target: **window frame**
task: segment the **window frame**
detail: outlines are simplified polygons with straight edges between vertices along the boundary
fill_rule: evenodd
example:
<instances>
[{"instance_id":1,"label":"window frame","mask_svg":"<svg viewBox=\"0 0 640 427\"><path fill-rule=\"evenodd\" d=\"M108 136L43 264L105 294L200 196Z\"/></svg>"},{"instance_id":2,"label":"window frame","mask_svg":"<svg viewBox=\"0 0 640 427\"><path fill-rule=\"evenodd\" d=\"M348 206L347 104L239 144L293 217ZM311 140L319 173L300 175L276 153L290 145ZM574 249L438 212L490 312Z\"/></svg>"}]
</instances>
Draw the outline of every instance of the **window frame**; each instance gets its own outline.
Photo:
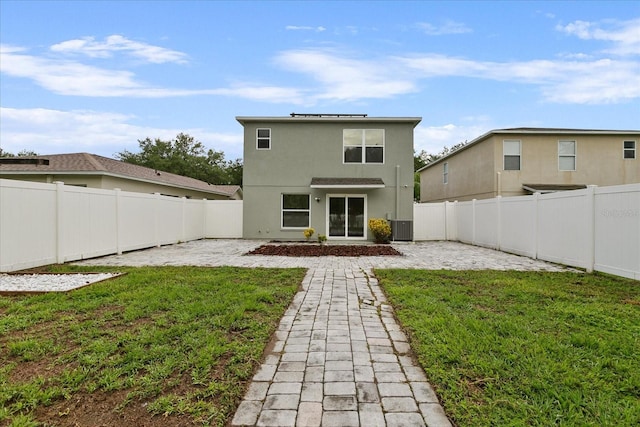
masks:
<instances>
[{"instance_id":1,"label":"window frame","mask_svg":"<svg viewBox=\"0 0 640 427\"><path fill-rule=\"evenodd\" d=\"M256 128L256 150L270 150L271 148L272 131L271 128ZM268 137L260 137L259 135L260 131L264 131L262 130L267 130L269 133ZM266 140L268 143L268 147L264 148L265 147L260 147L260 142Z\"/></svg>"},{"instance_id":2,"label":"window frame","mask_svg":"<svg viewBox=\"0 0 640 427\"><path fill-rule=\"evenodd\" d=\"M281 215L280 222L280 228L283 230L303 230L309 228L311 223L311 194L307 193L281 193L280 198L281 203L280 206L280 211ZM285 225L285 212L306 212L308 219L306 226L298 226L294 227ZM285 196L307 196L307 209L293 208L289 208L285 209Z\"/></svg>"},{"instance_id":3,"label":"window frame","mask_svg":"<svg viewBox=\"0 0 640 427\"><path fill-rule=\"evenodd\" d=\"M637 157L636 152L637 154L637 142L634 140L624 140L623 143L623 159L626 160L635 160ZM634 145L628 149L625 145L628 143L632 143ZM631 157L627 157L627 152L630 152L632 156Z\"/></svg>"},{"instance_id":4,"label":"window frame","mask_svg":"<svg viewBox=\"0 0 640 427\"><path fill-rule=\"evenodd\" d=\"M449 165L448 162L444 162L443 165L443 184L448 184Z\"/></svg>"},{"instance_id":5,"label":"window frame","mask_svg":"<svg viewBox=\"0 0 640 427\"><path fill-rule=\"evenodd\" d=\"M522 141L514 139L504 139L503 142L503 171L522 171ZM506 147L507 143L518 143L518 155L512 154L506 154ZM514 169L510 168L508 170L506 166L507 155L511 158L518 157L518 168Z\"/></svg>"},{"instance_id":6,"label":"window frame","mask_svg":"<svg viewBox=\"0 0 640 427\"><path fill-rule=\"evenodd\" d=\"M571 172L577 170L577 140L558 140L558 171L564 171ZM573 143L573 154L561 154L560 147L562 143L566 143L569 142ZM573 158L573 169L563 169L561 166L561 158Z\"/></svg>"},{"instance_id":7,"label":"window frame","mask_svg":"<svg viewBox=\"0 0 640 427\"><path fill-rule=\"evenodd\" d=\"M356 128L345 128L343 131L342 159L343 164L355 164L378 165L385 165L386 156L386 133L384 128L368 128L364 129ZM367 162L367 147L380 147L382 150L382 162ZM367 145L366 135L367 131L380 131L382 135L382 145ZM346 144L345 135L347 131L360 131L360 144L356 145L352 144ZM360 148L360 161L346 161L346 148Z\"/></svg>"}]
</instances>

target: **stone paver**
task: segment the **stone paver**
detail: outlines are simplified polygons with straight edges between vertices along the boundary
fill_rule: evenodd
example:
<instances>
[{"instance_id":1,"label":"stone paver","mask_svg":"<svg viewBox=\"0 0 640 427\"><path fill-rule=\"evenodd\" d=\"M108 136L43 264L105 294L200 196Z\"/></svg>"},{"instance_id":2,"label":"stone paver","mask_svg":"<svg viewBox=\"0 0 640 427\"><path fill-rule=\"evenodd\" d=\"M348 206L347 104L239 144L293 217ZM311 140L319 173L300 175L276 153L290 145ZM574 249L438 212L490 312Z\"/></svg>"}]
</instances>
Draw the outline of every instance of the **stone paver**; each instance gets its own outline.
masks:
<instances>
[{"instance_id":1,"label":"stone paver","mask_svg":"<svg viewBox=\"0 0 640 427\"><path fill-rule=\"evenodd\" d=\"M266 355L232 421L232 426L429 426L450 427L450 423L423 371L414 361L406 336L401 330L373 273L373 268L535 270L562 271L563 267L527 258L453 242L438 242L394 244L404 257L300 257L242 256L264 242L241 240L202 240L84 261L75 264L120 266L165 265L236 266L245 267L303 267L309 269L300 290L280 321L270 353Z\"/></svg>"},{"instance_id":2,"label":"stone paver","mask_svg":"<svg viewBox=\"0 0 640 427\"><path fill-rule=\"evenodd\" d=\"M377 268L435 269L470 270L488 269L497 270L522 270L567 271L564 267L525 257L509 254L495 250L448 241L421 242L415 243L392 243L393 247L405 256L369 257L289 257L267 256L243 256L248 252L265 243L265 241L232 239L205 239L178 244L75 262L74 264L84 265L141 266L185 265L214 266L265 267L280 267L285 268L298 267L335 270L369 270ZM377 294L370 300L379 303L385 301Z\"/></svg>"},{"instance_id":3,"label":"stone paver","mask_svg":"<svg viewBox=\"0 0 640 427\"><path fill-rule=\"evenodd\" d=\"M263 364L256 376L260 381L252 383L243 402L257 403L256 398L264 397L260 414L255 416L255 406L248 406L252 413L242 414L246 407L240 406L231 425L238 426L249 420L258 419L257 424L266 423L274 417L273 411L277 409L284 411L297 410L296 425L335 426L377 426L426 425L434 421L447 424L448 420L420 367L416 365L410 353L396 354L393 349L397 342L406 342L406 336L400 333L391 311L368 310L368 307L380 307L380 293L371 271L343 269L310 269L302 283L301 297L295 299L280 323L277 338L283 338L284 343L265 357L271 360L279 360L276 370L272 370L273 365ZM315 342L300 350L301 340ZM271 376L270 385L265 395L265 379ZM305 373L303 378L291 375ZM305 351L306 358L299 355Z\"/></svg>"}]
</instances>

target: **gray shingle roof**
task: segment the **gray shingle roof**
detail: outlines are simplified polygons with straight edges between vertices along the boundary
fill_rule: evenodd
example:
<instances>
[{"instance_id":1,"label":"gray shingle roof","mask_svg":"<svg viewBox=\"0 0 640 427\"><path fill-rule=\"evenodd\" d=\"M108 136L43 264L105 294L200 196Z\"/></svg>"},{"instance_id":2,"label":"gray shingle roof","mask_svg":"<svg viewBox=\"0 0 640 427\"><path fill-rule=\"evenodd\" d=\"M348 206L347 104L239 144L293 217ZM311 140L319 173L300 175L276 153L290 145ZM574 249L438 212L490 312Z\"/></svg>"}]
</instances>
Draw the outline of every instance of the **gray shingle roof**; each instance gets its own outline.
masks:
<instances>
[{"instance_id":1,"label":"gray shingle roof","mask_svg":"<svg viewBox=\"0 0 640 427\"><path fill-rule=\"evenodd\" d=\"M17 164L0 164L0 173L7 173L11 172L41 174L85 173L90 174L107 174L137 180L149 181L158 183L212 193L231 197L241 189L236 185L212 185L203 181L167 172L152 169L89 153L72 153L70 154L61 154L33 156L33 158L49 159L49 165Z\"/></svg>"}]
</instances>

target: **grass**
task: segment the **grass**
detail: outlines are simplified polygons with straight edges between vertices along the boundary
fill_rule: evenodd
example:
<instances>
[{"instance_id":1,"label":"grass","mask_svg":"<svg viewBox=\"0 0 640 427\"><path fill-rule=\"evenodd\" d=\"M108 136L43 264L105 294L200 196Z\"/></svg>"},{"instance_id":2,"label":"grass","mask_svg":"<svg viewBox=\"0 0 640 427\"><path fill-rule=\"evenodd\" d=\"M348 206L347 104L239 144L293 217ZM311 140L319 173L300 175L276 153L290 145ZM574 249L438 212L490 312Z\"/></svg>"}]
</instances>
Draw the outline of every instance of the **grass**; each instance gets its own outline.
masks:
<instances>
[{"instance_id":1,"label":"grass","mask_svg":"<svg viewBox=\"0 0 640 427\"><path fill-rule=\"evenodd\" d=\"M0 425L26 426L87 424L88 420L102 419L109 425L109 416L117 416L117 424L137 425L146 416L145 425L151 425L152 416L162 416L163 425L196 423L202 425L225 425L237 406L270 337L304 277L305 270L177 267L100 269L100 271L126 271L127 275L64 294L56 293L28 296L0 296ZM103 412L86 413L87 420L70 420L69 416L82 416L82 402L99 402L86 410ZM59 266L51 269L56 272L97 271L95 267L90 268Z\"/></svg>"},{"instance_id":2,"label":"grass","mask_svg":"<svg viewBox=\"0 0 640 427\"><path fill-rule=\"evenodd\" d=\"M475 272L400 270L377 270L376 274L396 311L396 315L409 334L413 348L442 401L446 412L460 426L640 426L640 286L638 282L599 274L483 271Z\"/></svg>"}]
</instances>

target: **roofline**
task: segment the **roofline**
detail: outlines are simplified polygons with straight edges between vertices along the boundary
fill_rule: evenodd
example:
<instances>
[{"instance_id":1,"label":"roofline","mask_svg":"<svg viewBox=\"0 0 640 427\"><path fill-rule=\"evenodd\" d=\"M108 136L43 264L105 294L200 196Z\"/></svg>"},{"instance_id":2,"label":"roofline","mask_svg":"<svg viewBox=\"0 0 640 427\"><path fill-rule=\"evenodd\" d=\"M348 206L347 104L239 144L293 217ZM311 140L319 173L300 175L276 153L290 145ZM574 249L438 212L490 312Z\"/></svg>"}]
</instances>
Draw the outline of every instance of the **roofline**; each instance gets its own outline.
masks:
<instances>
[{"instance_id":1,"label":"roofline","mask_svg":"<svg viewBox=\"0 0 640 427\"><path fill-rule=\"evenodd\" d=\"M58 171L60 172L52 171L4 171L0 170L0 176L5 175L82 175L103 176L107 176L124 179L141 182L181 189L186 189L205 193L207 192L222 196L231 196L235 193L226 193L212 190L208 191L194 187L177 185L164 182L140 178L103 171Z\"/></svg>"},{"instance_id":2,"label":"roofline","mask_svg":"<svg viewBox=\"0 0 640 427\"><path fill-rule=\"evenodd\" d=\"M320 189L373 189L384 188L387 187L383 184L324 184L312 184L309 188Z\"/></svg>"},{"instance_id":3,"label":"roofline","mask_svg":"<svg viewBox=\"0 0 640 427\"><path fill-rule=\"evenodd\" d=\"M624 135L635 134L640 136L640 130L607 130L585 129L553 128L508 128L504 129L497 129L491 130L480 136L454 151L424 166L416 171L418 173L426 169L442 162L456 154L494 135L516 134L521 135L531 134L540 135L573 135L577 134L588 135Z\"/></svg>"},{"instance_id":4,"label":"roofline","mask_svg":"<svg viewBox=\"0 0 640 427\"><path fill-rule=\"evenodd\" d=\"M328 115L326 116L297 116L293 117L289 116L236 116L235 118L240 124L262 122L286 123L295 122L343 122L347 123L370 122L412 123L415 128L422 120L422 117L380 117L346 116Z\"/></svg>"}]
</instances>

